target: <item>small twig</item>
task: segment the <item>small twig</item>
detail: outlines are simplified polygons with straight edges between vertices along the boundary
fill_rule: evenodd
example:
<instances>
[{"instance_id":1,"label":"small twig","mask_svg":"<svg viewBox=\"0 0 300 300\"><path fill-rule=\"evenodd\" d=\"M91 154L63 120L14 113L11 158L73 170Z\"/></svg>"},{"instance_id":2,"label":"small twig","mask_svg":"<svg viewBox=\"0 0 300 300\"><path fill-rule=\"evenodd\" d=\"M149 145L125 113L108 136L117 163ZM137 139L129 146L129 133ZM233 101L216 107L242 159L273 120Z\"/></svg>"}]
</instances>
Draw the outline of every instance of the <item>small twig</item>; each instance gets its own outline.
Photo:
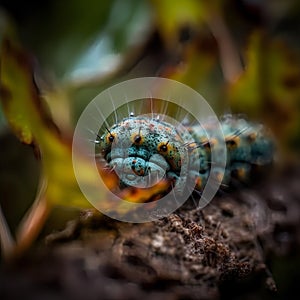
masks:
<instances>
[{"instance_id":1,"label":"small twig","mask_svg":"<svg viewBox=\"0 0 300 300\"><path fill-rule=\"evenodd\" d=\"M10 256L12 252L15 247L15 242L11 234L10 230L3 213L0 205L0 240L2 255L5 260L7 260Z\"/></svg>"},{"instance_id":2,"label":"small twig","mask_svg":"<svg viewBox=\"0 0 300 300\"><path fill-rule=\"evenodd\" d=\"M224 77L227 82L232 83L236 80L243 71L243 69L239 55L239 53L234 43L232 36L221 15L218 14L208 20L208 24L212 33L217 41L219 49L220 55L220 62L222 70Z\"/></svg>"},{"instance_id":3,"label":"small twig","mask_svg":"<svg viewBox=\"0 0 300 300\"><path fill-rule=\"evenodd\" d=\"M51 210L51 206L48 202L45 196L45 192L47 187L47 181L43 176L40 185L39 192L36 198L34 203L27 214L25 216L20 224L19 229L16 236L16 245L14 255L18 255L22 253L29 248L40 232Z\"/></svg>"}]
</instances>

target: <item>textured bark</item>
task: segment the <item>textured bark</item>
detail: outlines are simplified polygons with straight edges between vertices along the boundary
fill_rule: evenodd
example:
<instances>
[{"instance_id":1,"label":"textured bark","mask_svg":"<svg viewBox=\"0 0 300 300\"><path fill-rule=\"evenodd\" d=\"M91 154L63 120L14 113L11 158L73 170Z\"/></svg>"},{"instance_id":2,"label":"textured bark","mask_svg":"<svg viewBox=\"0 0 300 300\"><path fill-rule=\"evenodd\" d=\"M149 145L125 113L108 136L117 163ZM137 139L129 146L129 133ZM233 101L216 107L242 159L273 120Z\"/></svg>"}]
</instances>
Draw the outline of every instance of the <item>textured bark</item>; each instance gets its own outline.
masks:
<instances>
[{"instance_id":1,"label":"textured bark","mask_svg":"<svg viewBox=\"0 0 300 300\"><path fill-rule=\"evenodd\" d=\"M51 299L217 299L222 298L239 299L247 295L247 299L280 297L285 291L278 292L271 272L273 260L279 257L288 257L299 252L300 240L300 198L298 190L300 172L298 167L289 167L271 180L253 188L244 188L218 196L202 211L195 209L192 201L171 215L158 221L144 224L128 224L115 221L88 211L82 213L79 219L70 221L65 230L48 235L45 240L45 244L35 248L11 266L2 267L0 275L0 299L18 299L21 295L23 299L35 299L47 297Z\"/></svg>"}]
</instances>

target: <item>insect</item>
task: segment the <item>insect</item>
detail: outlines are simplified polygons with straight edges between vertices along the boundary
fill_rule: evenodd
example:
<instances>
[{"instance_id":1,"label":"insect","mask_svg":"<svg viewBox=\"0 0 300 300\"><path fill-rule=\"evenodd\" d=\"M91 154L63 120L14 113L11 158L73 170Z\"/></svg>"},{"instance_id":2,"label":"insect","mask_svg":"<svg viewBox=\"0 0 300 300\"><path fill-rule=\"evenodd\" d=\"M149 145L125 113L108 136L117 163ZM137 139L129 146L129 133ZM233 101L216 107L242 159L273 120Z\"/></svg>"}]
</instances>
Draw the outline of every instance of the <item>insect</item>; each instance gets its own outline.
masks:
<instances>
[{"instance_id":1,"label":"insect","mask_svg":"<svg viewBox=\"0 0 300 300\"><path fill-rule=\"evenodd\" d=\"M238 115L224 115L220 122L224 136L214 136L214 125L208 121L203 124L181 124L176 126L167 120L163 114L137 115L132 114L109 127L105 126L104 133L98 135L96 143L101 157L104 161L106 167L117 173L120 179L119 186L123 188L132 186L142 188L150 187L163 179L171 180L173 187L180 191L186 188L194 189L199 192L203 191L210 175L223 186L229 186L236 182L245 182L250 180L252 172L271 164L274 156L274 142L266 128L260 124L253 123ZM227 158L225 172L221 170L221 161L216 158L212 162L211 151L213 147L217 152L222 150L220 144L220 139L225 139Z\"/></svg>"}]
</instances>

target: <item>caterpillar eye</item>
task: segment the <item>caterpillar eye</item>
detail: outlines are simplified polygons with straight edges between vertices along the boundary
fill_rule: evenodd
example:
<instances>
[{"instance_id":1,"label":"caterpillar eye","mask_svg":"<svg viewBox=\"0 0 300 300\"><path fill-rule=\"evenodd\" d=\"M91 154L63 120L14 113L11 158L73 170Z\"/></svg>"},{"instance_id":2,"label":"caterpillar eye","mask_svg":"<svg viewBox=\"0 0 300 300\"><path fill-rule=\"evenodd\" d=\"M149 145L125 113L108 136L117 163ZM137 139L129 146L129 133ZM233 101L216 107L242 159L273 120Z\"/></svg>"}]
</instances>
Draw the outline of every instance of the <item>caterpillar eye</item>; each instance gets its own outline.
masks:
<instances>
[{"instance_id":1,"label":"caterpillar eye","mask_svg":"<svg viewBox=\"0 0 300 300\"><path fill-rule=\"evenodd\" d=\"M132 135L131 140L135 145L141 145L143 143L144 139L144 137L139 133L134 133L136 134Z\"/></svg>"},{"instance_id":2,"label":"caterpillar eye","mask_svg":"<svg viewBox=\"0 0 300 300\"><path fill-rule=\"evenodd\" d=\"M226 145L232 148L238 145L236 143L234 140L228 140L227 142L226 140Z\"/></svg>"},{"instance_id":3,"label":"caterpillar eye","mask_svg":"<svg viewBox=\"0 0 300 300\"><path fill-rule=\"evenodd\" d=\"M163 142L158 144L157 148L158 152L159 152L163 155L165 156L166 155L170 155L172 153L172 149L173 149L171 145L169 145L169 141L165 142Z\"/></svg>"},{"instance_id":4,"label":"caterpillar eye","mask_svg":"<svg viewBox=\"0 0 300 300\"><path fill-rule=\"evenodd\" d=\"M139 145L143 143L144 142L144 138L141 134L142 126L140 126L138 131L137 133L135 132L131 137L132 142L136 145Z\"/></svg>"},{"instance_id":5,"label":"caterpillar eye","mask_svg":"<svg viewBox=\"0 0 300 300\"><path fill-rule=\"evenodd\" d=\"M240 141L239 137L235 136L234 137L230 136L231 137L228 137L225 139L226 145L228 149L233 149L239 146L240 142Z\"/></svg>"},{"instance_id":6,"label":"caterpillar eye","mask_svg":"<svg viewBox=\"0 0 300 300\"><path fill-rule=\"evenodd\" d=\"M167 152L168 148L167 145L162 145L161 147L160 145L160 150L163 152Z\"/></svg>"},{"instance_id":7,"label":"caterpillar eye","mask_svg":"<svg viewBox=\"0 0 300 300\"><path fill-rule=\"evenodd\" d=\"M109 143L113 143L116 139L116 134L114 133L108 133L106 137L107 142Z\"/></svg>"},{"instance_id":8,"label":"caterpillar eye","mask_svg":"<svg viewBox=\"0 0 300 300\"><path fill-rule=\"evenodd\" d=\"M139 134L135 136L134 139L134 143L139 144L142 140L142 138Z\"/></svg>"},{"instance_id":9,"label":"caterpillar eye","mask_svg":"<svg viewBox=\"0 0 300 300\"><path fill-rule=\"evenodd\" d=\"M165 143L160 143L158 147L158 151L161 152L166 152L164 153L168 152L169 149L168 145L169 141Z\"/></svg>"}]
</instances>

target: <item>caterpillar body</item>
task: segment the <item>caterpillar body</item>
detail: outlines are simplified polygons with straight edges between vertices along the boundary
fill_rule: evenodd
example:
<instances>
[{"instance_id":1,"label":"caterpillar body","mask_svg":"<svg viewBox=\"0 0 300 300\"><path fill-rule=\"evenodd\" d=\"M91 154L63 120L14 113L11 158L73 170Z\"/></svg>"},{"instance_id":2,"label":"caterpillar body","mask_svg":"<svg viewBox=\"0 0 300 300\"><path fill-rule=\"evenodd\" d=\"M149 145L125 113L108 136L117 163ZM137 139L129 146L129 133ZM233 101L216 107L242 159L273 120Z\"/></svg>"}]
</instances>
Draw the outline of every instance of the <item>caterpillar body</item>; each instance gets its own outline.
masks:
<instances>
[{"instance_id":1,"label":"caterpillar body","mask_svg":"<svg viewBox=\"0 0 300 300\"><path fill-rule=\"evenodd\" d=\"M224 136L214 136L214 126L209 121L204 124L175 126L162 115L148 116L141 115L136 117L132 112L130 116L105 129L104 133L98 135L97 145L101 156L104 160L107 168L113 170L118 174L120 181L119 185L121 188L131 186L145 188L153 185L163 179L170 180L175 188L179 191L187 187L201 192L204 188L210 175L212 175L215 181L222 183L222 185L229 186L236 181L242 182L247 181L251 178L251 173L258 168L262 168L272 163L274 154L274 141L265 127L260 124L252 123L237 115L226 115L222 117L220 123ZM222 150L220 146L220 139L225 139L227 157L225 173L221 171L218 155L212 164L210 149L214 148L217 152Z\"/></svg>"}]
</instances>

